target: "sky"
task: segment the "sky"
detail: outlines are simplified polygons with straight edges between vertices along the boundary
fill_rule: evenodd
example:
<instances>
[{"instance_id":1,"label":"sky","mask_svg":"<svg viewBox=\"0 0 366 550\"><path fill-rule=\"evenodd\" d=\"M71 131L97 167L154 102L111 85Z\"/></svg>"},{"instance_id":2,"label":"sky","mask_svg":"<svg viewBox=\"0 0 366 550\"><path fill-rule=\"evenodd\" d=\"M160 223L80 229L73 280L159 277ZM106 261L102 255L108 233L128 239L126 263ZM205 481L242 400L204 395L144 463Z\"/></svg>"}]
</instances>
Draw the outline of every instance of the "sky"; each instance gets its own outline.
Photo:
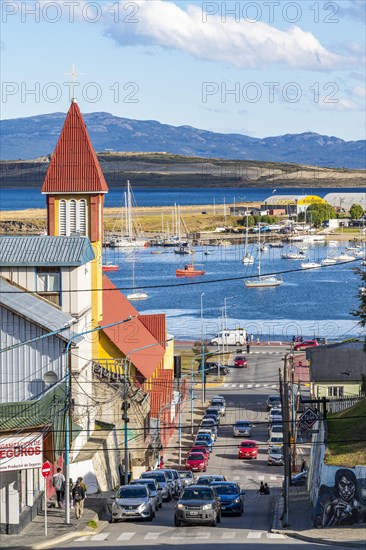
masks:
<instances>
[{"instance_id":1,"label":"sky","mask_svg":"<svg viewBox=\"0 0 366 550\"><path fill-rule=\"evenodd\" d=\"M352 140L365 139L365 0L300 0L296 2L283 0L207 2L159 0L43 0L33 1L1 0L1 118L5 119L68 111L71 96L75 96L83 113L105 111L116 116L141 120L154 120L176 126L191 126L222 133L238 133L260 138L291 133L314 132ZM71 86L74 65L74 94Z\"/></svg>"}]
</instances>

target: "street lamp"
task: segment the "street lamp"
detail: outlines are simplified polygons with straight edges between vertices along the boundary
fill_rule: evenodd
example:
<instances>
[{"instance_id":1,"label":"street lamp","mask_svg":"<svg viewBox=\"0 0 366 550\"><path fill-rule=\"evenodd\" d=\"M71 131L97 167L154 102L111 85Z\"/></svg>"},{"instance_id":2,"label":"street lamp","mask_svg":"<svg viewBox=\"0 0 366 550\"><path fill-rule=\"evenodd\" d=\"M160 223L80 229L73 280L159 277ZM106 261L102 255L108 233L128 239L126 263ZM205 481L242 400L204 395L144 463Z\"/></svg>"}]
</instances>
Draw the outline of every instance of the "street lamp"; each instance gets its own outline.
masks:
<instances>
[{"instance_id":1,"label":"street lamp","mask_svg":"<svg viewBox=\"0 0 366 550\"><path fill-rule=\"evenodd\" d=\"M227 335L227 300L232 299L236 296L231 296L229 297L225 297L224 300L224 310L225 326L224 331L225 329L225 351L228 352Z\"/></svg>"},{"instance_id":2,"label":"street lamp","mask_svg":"<svg viewBox=\"0 0 366 550\"><path fill-rule=\"evenodd\" d=\"M76 338L108 328L131 321L136 315L119 321L102 326L98 326L88 330L73 334L69 340L65 348L66 362L65 384L66 386L66 399L68 411L65 418L65 520L66 524L70 524L70 444L70 426L71 404L71 388L69 366L69 353L71 345Z\"/></svg>"},{"instance_id":3,"label":"street lamp","mask_svg":"<svg viewBox=\"0 0 366 550\"><path fill-rule=\"evenodd\" d=\"M206 294L204 293L205 292L201 293L201 369L202 391L202 404L206 403L205 402L205 382L204 361L204 335L203 314L203 296Z\"/></svg>"}]
</instances>

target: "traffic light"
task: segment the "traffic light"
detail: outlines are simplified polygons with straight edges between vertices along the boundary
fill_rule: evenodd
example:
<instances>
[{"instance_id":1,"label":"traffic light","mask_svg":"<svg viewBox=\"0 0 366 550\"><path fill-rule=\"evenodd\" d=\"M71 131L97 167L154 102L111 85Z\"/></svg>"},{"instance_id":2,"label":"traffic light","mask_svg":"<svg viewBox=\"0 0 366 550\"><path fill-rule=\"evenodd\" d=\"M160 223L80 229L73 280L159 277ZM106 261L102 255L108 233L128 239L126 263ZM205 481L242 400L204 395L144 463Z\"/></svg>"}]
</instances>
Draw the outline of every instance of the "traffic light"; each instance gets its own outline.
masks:
<instances>
[{"instance_id":1,"label":"traffic light","mask_svg":"<svg viewBox=\"0 0 366 550\"><path fill-rule=\"evenodd\" d=\"M174 378L179 379L181 378L181 356L179 355L175 355L174 358Z\"/></svg>"},{"instance_id":2,"label":"traffic light","mask_svg":"<svg viewBox=\"0 0 366 550\"><path fill-rule=\"evenodd\" d=\"M122 405L122 412L123 412L122 416L122 420L126 422L126 423L129 422L128 414L128 410L130 407L130 403L129 403L126 401L124 401Z\"/></svg>"}]
</instances>

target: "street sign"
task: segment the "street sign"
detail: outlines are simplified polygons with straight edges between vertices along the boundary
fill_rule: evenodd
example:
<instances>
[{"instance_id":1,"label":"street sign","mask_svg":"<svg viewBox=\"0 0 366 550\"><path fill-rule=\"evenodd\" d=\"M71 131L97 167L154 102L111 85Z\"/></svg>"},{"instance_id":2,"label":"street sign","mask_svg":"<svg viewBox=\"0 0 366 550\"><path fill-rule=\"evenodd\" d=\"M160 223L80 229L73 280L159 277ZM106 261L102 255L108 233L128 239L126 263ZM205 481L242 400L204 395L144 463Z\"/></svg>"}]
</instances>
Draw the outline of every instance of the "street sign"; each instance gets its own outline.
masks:
<instances>
[{"instance_id":1,"label":"street sign","mask_svg":"<svg viewBox=\"0 0 366 550\"><path fill-rule=\"evenodd\" d=\"M300 423L308 428L311 428L319 419L319 415L312 410L312 409L308 408L300 415L299 420Z\"/></svg>"},{"instance_id":2,"label":"street sign","mask_svg":"<svg viewBox=\"0 0 366 550\"><path fill-rule=\"evenodd\" d=\"M45 462L42 466L41 472L43 477L45 478L49 477L49 476L51 472L51 467L49 462Z\"/></svg>"}]
</instances>

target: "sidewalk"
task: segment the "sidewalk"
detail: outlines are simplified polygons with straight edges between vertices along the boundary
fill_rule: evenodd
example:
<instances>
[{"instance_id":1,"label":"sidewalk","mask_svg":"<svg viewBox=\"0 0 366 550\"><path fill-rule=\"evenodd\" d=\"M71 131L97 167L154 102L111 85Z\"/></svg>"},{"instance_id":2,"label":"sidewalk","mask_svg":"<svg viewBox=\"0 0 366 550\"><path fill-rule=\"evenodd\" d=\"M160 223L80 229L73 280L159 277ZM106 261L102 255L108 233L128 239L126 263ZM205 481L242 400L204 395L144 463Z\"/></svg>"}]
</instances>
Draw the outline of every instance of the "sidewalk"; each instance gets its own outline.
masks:
<instances>
[{"instance_id":1,"label":"sidewalk","mask_svg":"<svg viewBox=\"0 0 366 550\"><path fill-rule=\"evenodd\" d=\"M297 539L315 543L361 548L365 549L366 533L366 525L357 525L328 528L313 528L312 509L307 490L305 487L290 487L289 502L289 509L288 526L283 528L281 519L283 511L283 499L281 496L275 507L272 527L271 531L275 533L280 533Z\"/></svg>"},{"instance_id":2,"label":"sidewalk","mask_svg":"<svg viewBox=\"0 0 366 550\"><path fill-rule=\"evenodd\" d=\"M80 536L94 535L100 532L105 526L108 521L106 502L109 493L99 493L101 494L88 496L85 501L83 517L79 520L75 519L74 509L70 509L70 525L65 525L65 512L64 508L61 509L55 508L53 502L49 503L53 507L48 507L47 514L48 535L45 538L44 521L44 512L39 515L30 523L25 528L19 535L0 535L0 548L42 550L73 539Z\"/></svg>"}]
</instances>

